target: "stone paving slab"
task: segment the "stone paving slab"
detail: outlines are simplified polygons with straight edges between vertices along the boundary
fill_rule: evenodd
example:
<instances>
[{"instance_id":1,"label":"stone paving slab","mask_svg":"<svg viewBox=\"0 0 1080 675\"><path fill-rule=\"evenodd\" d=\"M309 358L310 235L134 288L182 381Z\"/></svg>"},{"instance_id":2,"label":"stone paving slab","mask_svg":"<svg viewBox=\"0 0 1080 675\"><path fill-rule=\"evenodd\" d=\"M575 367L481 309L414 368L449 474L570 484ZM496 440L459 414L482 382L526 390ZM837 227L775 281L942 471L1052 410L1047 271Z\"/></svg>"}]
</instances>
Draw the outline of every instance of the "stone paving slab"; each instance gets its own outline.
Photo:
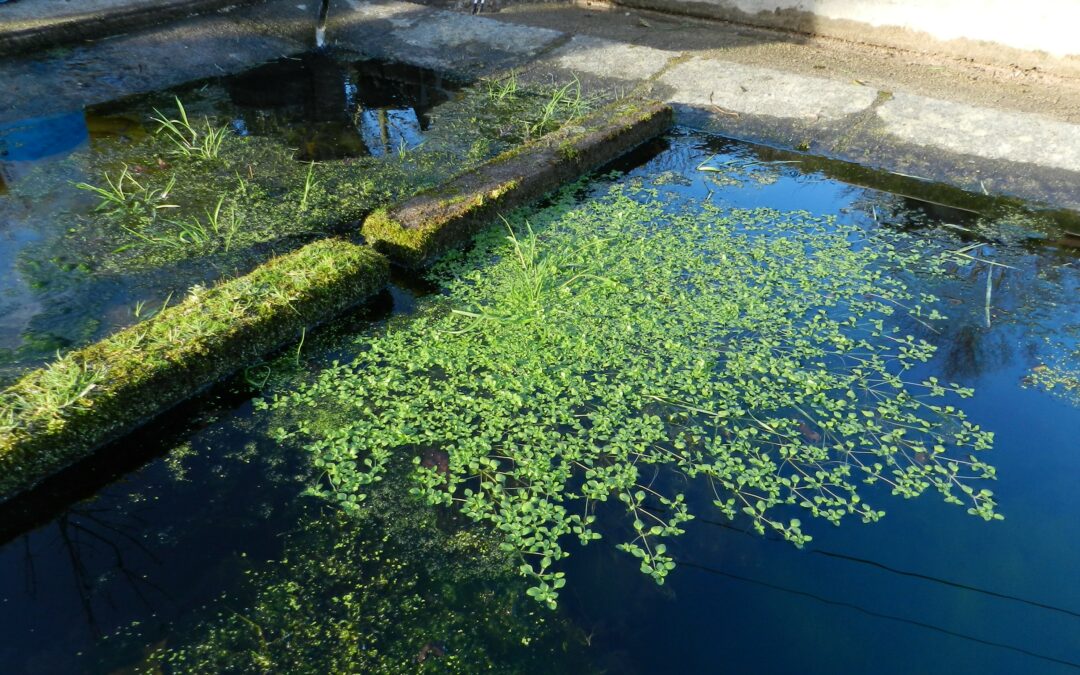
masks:
<instances>
[{"instance_id":1,"label":"stone paving slab","mask_svg":"<svg viewBox=\"0 0 1080 675\"><path fill-rule=\"evenodd\" d=\"M409 2L364 2L360 0L344 0L330 16L327 28L328 43L359 51L371 56L439 70L466 80L498 72L525 64L568 37L555 30L505 24L483 17L432 9Z\"/></svg>"},{"instance_id":2,"label":"stone paving slab","mask_svg":"<svg viewBox=\"0 0 1080 675\"><path fill-rule=\"evenodd\" d=\"M589 36L575 35L570 41L552 54L551 58L560 68L579 73L585 73L600 77L613 77L629 81L649 79L664 70L671 59L678 57L680 53Z\"/></svg>"},{"instance_id":3,"label":"stone paving slab","mask_svg":"<svg viewBox=\"0 0 1080 675\"><path fill-rule=\"evenodd\" d=\"M1080 126L1051 120L1037 115L1006 112L897 92L875 111L884 124L884 132L904 141L924 146L941 148L952 152L998 160L1006 160L1080 172Z\"/></svg>"},{"instance_id":4,"label":"stone paving slab","mask_svg":"<svg viewBox=\"0 0 1080 675\"><path fill-rule=\"evenodd\" d=\"M714 58L699 58L695 57L674 66L665 72L658 81L673 88L671 101L696 106L718 106L725 110L745 114L792 118L833 119L856 114L868 108L877 99L877 92L871 88L855 84L794 74L771 69L745 65Z\"/></svg>"},{"instance_id":5,"label":"stone paving slab","mask_svg":"<svg viewBox=\"0 0 1080 675\"><path fill-rule=\"evenodd\" d=\"M195 14L256 2L261 0L22 0L9 4L0 4L0 56L37 49L45 49L68 43L96 39L178 19Z\"/></svg>"}]
</instances>

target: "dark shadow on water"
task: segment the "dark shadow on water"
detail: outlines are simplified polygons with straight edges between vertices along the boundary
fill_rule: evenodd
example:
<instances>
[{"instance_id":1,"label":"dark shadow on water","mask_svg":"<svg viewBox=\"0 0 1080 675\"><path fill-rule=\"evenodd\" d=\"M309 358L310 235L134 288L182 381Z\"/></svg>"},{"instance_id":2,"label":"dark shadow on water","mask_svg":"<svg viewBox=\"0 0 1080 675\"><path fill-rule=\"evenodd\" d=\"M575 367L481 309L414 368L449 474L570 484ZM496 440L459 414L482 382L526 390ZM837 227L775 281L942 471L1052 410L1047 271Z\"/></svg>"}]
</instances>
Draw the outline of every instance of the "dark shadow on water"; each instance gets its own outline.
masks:
<instances>
[{"instance_id":1,"label":"dark shadow on water","mask_svg":"<svg viewBox=\"0 0 1080 675\"><path fill-rule=\"evenodd\" d=\"M1074 668L1080 670L1080 663L1069 661L1004 643L987 640L922 621L876 611L853 603L833 599L817 594L785 586L762 580L735 574L716 568L687 561L679 560L678 565L734 580L809 599L828 605L846 608L871 617L907 624L976 643L1011 651L1030 657Z\"/></svg>"}]
</instances>

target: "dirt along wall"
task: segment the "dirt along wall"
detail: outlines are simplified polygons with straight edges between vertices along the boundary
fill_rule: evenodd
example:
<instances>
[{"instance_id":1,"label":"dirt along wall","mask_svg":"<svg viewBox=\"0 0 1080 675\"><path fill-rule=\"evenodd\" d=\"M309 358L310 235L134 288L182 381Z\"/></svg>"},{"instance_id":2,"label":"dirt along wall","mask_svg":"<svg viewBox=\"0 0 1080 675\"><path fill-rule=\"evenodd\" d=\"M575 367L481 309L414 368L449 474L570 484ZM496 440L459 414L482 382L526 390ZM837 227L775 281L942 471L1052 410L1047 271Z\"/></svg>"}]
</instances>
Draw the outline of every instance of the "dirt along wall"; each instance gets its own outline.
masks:
<instances>
[{"instance_id":1,"label":"dirt along wall","mask_svg":"<svg viewBox=\"0 0 1080 675\"><path fill-rule=\"evenodd\" d=\"M923 52L942 53L980 61L1064 71L1080 76L1080 41L1075 38L1076 27L1080 25L1080 3L1073 0L1029 0L1023 3L1012 0L615 0L616 4L686 14Z\"/></svg>"}]
</instances>

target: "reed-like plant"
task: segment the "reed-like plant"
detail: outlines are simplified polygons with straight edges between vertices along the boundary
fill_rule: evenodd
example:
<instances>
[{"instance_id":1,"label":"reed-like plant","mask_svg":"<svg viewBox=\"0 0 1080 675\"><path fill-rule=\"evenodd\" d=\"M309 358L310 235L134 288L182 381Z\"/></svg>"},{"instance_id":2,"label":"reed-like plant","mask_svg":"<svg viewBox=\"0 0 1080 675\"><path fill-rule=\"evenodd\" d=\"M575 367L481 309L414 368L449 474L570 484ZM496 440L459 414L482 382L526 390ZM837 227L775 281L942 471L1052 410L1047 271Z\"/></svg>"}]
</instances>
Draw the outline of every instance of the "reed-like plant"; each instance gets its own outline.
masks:
<instances>
[{"instance_id":1,"label":"reed-like plant","mask_svg":"<svg viewBox=\"0 0 1080 675\"><path fill-rule=\"evenodd\" d=\"M192 124L180 99L175 97L179 117L171 118L155 108L155 115L151 119L158 123L158 133L163 135L173 144L175 154L185 157L210 160L218 158L222 146L229 132L229 126L214 127L208 118L204 118L201 127Z\"/></svg>"}]
</instances>

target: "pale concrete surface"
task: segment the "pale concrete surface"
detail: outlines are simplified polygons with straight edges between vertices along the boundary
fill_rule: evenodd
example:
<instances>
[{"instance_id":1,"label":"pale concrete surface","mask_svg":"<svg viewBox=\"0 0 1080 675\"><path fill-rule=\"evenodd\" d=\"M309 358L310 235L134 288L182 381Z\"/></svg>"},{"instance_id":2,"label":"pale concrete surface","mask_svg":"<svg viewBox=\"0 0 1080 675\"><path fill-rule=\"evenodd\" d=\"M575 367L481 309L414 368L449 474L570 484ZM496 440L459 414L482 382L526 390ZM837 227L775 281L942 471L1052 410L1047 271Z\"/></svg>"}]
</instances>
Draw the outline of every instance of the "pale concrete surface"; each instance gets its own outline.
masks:
<instances>
[{"instance_id":1,"label":"pale concrete surface","mask_svg":"<svg viewBox=\"0 0 1080 675\"><path fill-rule=\"evenodd\" d=\"M581 35L575 35L569 42L554 53L552 57L560 67L572 71L602 77L613 77L625 80L644 80L652 77L665 68L670 60L680 55L676 52Z\"/></svg>"},{"instance_id":2,"label":"pale concrete surface","mask_svg":"<svg viewBox=\"0 0 1080 675\"><path fill-rule=\"evenodd\" d=\"M489 18L439 10L408 2L364 2L360 0L339 0L332 5L327 27L327 45L354 50L374 58L397 61L439 70L462 79L470 79L523 65L570 38L562 32L539 27L500 23Z\"/></svg>"},{"instance_id":3,"label":"pale concrete surface","mask_svg":"<svg viewBox=\"0 0 1080 675\"><path fill-rule=\"evenodd\" d=\"M787 28L801 26L808 29L828 30L828 21L855 22L865 28L890 28L924 35L931 39L983 41L1023 50L1041 51L1053 56L1080 55L1080 45L1076 38L1076 30L1080 23L1080 3L1063 0L925 0L669 0L664 8L671 9L684 4L688 10L709 6L729 19L742 18L757 25ZM639 0L637 6L647 7L647 0Z\"/></svg>"},{"instance_id":4,"label":"pale concrete surface","mask_svg":"<svg viewBox=\"0 0 1080 675\"><path fill-rule=\"evenodd\" d=\"M327 32L328 43L361 55L431 67L467 80L515 71L526 82L566 82L577 76L587 94L602 99L633 92L676 102L681 123L744 139L850 161L880 169L927 178L977 193L986 190L1080 211L1080 81L1017 69L973 70L946 60L933 74L894 52L872 52L792 40L771 32L644 12L596 11L572 7L514 7L514 11L477 17L401 1L334 0ZM265 4L152 29L53 55L0 60L0 122L75 108L212 75L238 71L260 62L313 47L315 4L271 0Z\"/></svg>"},{"instance_id":5,"label":"pale concrete surface","mask_svg":"<svg viewBox=\"0 0 1080 675\"><path fill-rule=\"evenodd\" d=\"M717 106L727 111L745 114L808 119L838 118L855 114L869 107L877 97L877 91L869 87L822 78L804 76L766 68L743 65L713 58L693 57L666 70L657 82L673 89L668 96L673 102L702 107Z\"/></svg>"},{"instance_id":6,"label":"pale concrete surface","mask_svg":"<svg viewBox=\"0 0 1080 675\"><path fill-rule=\"evenodd\" d=\"M1076 25L1080 25L1080 4L1072 0L1030 0L1026 2L1005 0L612 0L622 6L681 14L839 39L856 43L903 49L920 53L974 59L982 62L1075 73L1080 72L1080 43L1075 38Z\"/></svg>"},{"instance_id":7,"label":"pale concrete surface","mask_svg":"<svg viewBox=\"0 0 1080 675\"><path fill-rule=\"evenodd\" d=\"M938 147L961 154L1032 164L1080 172L1080 125L1062 123L1041 116L1011 113L901 93L897 94L876 109L876 114L884 123L885 133L907 142L930 147Z\"/></svg>"}]
</instances>

